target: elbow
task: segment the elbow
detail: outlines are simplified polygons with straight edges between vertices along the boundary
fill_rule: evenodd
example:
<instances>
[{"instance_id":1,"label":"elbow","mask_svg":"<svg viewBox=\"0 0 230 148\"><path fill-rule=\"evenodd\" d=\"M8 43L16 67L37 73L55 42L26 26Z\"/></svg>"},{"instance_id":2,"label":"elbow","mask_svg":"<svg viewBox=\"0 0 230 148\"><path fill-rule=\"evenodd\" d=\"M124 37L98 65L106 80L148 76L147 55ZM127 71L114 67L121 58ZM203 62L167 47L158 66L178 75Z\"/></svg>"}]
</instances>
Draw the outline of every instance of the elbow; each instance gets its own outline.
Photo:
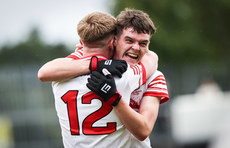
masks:
<instances>
[{"instance_id":1,"label":"elbow","mask_svg":"<svg viewBox=\"0 0 230 148\"><path fill-rule=\"evenodd\" d=\"M157 65L158 64L159 58L157 54L154 55Z\"/></svg>"},{"instance_id":2,"label":"elbow","mask_svg":"<svg viewBox=\"0 0 230 148\"><path fill-rule=\"evenodd\" d=\"M140 140L138 141L143 141L148 137L141 137L136 139Z\"/></svg>"},{"instance_id":3,"label":"elbow","mask_svg":"<svg viewBox=\"0 0 230 148\"><path fill-rule=\"evenodd\" d=\"M155 54L155 59L154 57L155 61L155 65L157 66L155 68L157 71L158 67L158 63L159 59L157 54Z\"/></svg>"},{"instance_id":4,"label":"elbow","mask_svg":"<svg viewBox=\"0 0 230 148\"><path fill-rule=\"evenodd\" d=\"M154 52L153 53L154 57L158 63L159 59L158 55Z\"/></svg>"},{"instance_id":5,"label":"elbow","mask_svg":"<svg viewBox=\"0 0 230 148\"><path fill-rule=\"evenodd\" d=\"M158 63L159 58L157 54L155 52L151 51L149 51L149 53L152 57L153 59L154 57L155 61L157 61Z\"/></svg>"},{"instance_id":6,"label":"elbow","mask_svg":"<svg viewBox=\"0 0 230 148\"><path fill-rule=\"evenodd\" d=\"M155 52L151 51L150 50L151 57L152 55L153 62L155 66L155 70L156 69L158 68L158 64L159 58L157 54Z\"/></svg>"},{"instance_id":7,"label":"elbow","mask_svg":"<svg viewBox=\"0 0 230 148\"><path fill-rule=\"evenodd\" d=\"M136 132L134 136L140 141L144 141L148 136L149 138L149 136L151 133L154 127L154 124L152 125L146 123L144 124L141 126L139 126L143 128L138 128L138 130L136 130Z\"/></svg>"},{"instance_id":8,"label":"elbow","mask_svg":"<svg viewBox=\"0 0 230 148\"><path fill-rule=\"evenodd\" d=\"M144 134L146 135L141 135L135 137L140 141L143 141L150 135Z\"/></svg>"},{"instance_id":9,"label":"elbow","mask_svg":"<svg viewBox=\"0 0 230 148\"><path fill-rule=\"evenodd\" d=\"M137 135L134 136L140 141L144 141L151 133L151 130L145 130L147 131L143 131Z\"/></svg>"},{"instance_id":10,"label":"elbow","mask_svg":"<svg viewBox=\"0 0 230 148\"><path fill-rule=\"evenodd\" d=\"M38 72L38 76L37 74L39 80L42 82L46 82L47 81L47 77L45 72L44 71L40 69Z\"/></svg>"}]
</instances>

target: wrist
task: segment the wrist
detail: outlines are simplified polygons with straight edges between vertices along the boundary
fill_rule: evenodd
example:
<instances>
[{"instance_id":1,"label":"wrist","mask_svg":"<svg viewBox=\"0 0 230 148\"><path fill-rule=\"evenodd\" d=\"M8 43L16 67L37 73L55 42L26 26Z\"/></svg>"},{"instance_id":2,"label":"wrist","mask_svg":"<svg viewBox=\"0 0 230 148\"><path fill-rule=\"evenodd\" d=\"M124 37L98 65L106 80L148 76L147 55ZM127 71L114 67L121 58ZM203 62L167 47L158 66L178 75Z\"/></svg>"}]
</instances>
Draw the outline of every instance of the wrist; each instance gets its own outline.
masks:
<instances>
[{"instance_id":1,"label":"wrist","mask_svg":"<svg viewBox=\"0 0 230 148\"><path fill-rule=\"evenodd\" d=\"M89 66L90 72L95 71L97 71L98 58L96 56L92 56L90 61L90 65Z\"/></svg>"},{"instance_id":2,"label":"wrist","mask_svg":"<svg viewBox=\"0 0 230 148\"><path fill-rule=\"evenodd\" d=\"M111 97L109 97L111 98L107 100L107 103L111 104L113 106L117 106L121 98L121 96L119 92L117 90L116 93Z\"/></svg>"}]
</instances>

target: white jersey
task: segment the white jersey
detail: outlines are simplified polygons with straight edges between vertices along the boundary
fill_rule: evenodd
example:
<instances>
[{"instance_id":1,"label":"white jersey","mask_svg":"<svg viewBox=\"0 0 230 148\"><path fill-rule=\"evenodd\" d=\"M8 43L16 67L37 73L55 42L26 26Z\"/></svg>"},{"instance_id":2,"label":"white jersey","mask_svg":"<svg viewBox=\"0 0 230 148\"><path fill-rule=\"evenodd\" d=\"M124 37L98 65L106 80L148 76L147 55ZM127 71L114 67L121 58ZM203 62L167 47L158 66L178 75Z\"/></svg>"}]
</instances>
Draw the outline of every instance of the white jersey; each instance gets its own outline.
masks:
<instances>
[{"instance_id":1,"label":"white jersey","mask_svg":"<svg viewBox=\"0 0 230 148\"><path fill-rule=\"evenodd\" d=\"M140 107L141 101L143 97L143 96L147 96L160 97L161 99L160 103L162 104L163 103L168 101L169 99L169 98L166 81L164 76L160 71L156 71L150 78L148 78L147 82L140 86L139 88L132 92L130 100L130 107L137 111L138 112ZM145 141L140 141L129 132L128 129L124 129L127 131L125 132L130 134L129 139L130 140L126 139L131 143L130 147L133 148L150 148L151 146L149 137L144 140ZM66 57L71 58L77 60L83 56L83 50L81 49L76 49L74 53L72 53L68 56Z\"/></svg>"},{"instance_id":2,"label":"white jersey","mask_svg":"<svg viewBox=\"0 0 230 148\"><path fill-rule=\"evenodd\" d=\"M169 100L168 92L166 83L164 75L159 71L157 71L149 78L148 78L147 82L139 88L132 92L131 96L130 105L132 108L138 112L143 96L147 96L160 97L161 99L160 103L163 103ZM131 145L132 148L150 148L151 146L149 137L144 140L145 141L139 141L136 137L132 136Z\"/></svg>"},{"instance_id":3,"label":"white jersey","mask_svg":"<svg viewBox=\"0 0 230 148\"><path fill-rule=\"evenodd\" d=\"M79 148L84 147L88 148L91 147L95 148L112 147L130 147L132 137L120 120L111 106L106 103L100 98L86 87L87 80L89 77L89 75L83 75L69 80L58 82L52 82L53 93L55 98L55 105L61 128L64 147L69 148ZM128 67L127 71L123 74L121 79L115 78L115 82L117 87L118 92L121 94L123 99L128 103L130 102L130 96L132 91L139 87L142 83L146 81L142 71L144 69L140 65L132 68ZM90 59L88 57L82 59Z\"/></svg>"}]
</instances>

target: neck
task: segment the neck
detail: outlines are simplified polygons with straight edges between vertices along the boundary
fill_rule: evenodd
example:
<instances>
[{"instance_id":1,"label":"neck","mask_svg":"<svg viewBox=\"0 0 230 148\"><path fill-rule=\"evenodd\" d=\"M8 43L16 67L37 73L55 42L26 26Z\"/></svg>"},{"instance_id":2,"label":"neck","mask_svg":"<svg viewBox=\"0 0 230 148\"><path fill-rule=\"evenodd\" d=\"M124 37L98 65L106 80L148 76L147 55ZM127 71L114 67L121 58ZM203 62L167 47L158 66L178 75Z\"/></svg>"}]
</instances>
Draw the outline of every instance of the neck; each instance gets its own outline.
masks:
<instances>
[{"instance_id":1,"label":"neck","mask_svg":"<svg viewBox=\"0 0 230 148\"><path fill-rule=\"evenodd\" d=\"M83 43L83 56L97 55L101 55L104 56L109 59L112 58L113 52L114 51L113 48L113 42L112 42L113 40L109 38L110 39L106 39L107 41L102 40L102 41L90 43Z\"/></svg>"},{"instance_id":2,"label":"neck","mask_svg":"<svg viewBox=\"0 0 230 148\"><path fill-rule=\"evenodd\" d=\"M84 51L83 49L83 56L87 56L98 55L106 56L104 57L109 58L111 57L108 57L108 53L107 55L105 51L106 51L106 50L102 48L93 48L83 47Z\"/></svg>"}]
</instances>

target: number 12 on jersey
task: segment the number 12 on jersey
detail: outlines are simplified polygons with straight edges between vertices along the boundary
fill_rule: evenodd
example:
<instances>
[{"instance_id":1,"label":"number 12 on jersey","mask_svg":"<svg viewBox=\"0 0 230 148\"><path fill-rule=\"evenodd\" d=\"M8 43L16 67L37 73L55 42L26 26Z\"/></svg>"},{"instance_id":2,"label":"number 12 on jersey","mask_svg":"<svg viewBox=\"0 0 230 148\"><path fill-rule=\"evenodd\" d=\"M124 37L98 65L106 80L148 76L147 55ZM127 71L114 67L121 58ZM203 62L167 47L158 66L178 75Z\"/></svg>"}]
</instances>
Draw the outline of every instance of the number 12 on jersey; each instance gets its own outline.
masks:
<instances>
[{"instance_id":1,"label":"number 12 on jersey","mask_svg":"<svg viewBox=\"0 0 230 148\"><path fill-rule=\"evenodd\" d=\"M98 127L93 126L94 123L107 115L112 111L112 106L107 104L108 103L103 102L103 100L94 93L92 92L90 92L86 94L81 97L81 103L84 104L91 104L91 101L94 99L100 100L102 104L102 106L96 111L91 113L86 117L85 118L81 124L79 123L78 112L78 103L80 102L77 102L78 90L71 90L64 94L61 98L67 106L68 113L70 126L70 130L72 135L80 135L80 129L82 129L82 133L86 135L96 135L109 134L115 131L116 131L116 122L109 122L109 120L106 124L106 126L102 126Z\"/></svg>"}]
</instances>

